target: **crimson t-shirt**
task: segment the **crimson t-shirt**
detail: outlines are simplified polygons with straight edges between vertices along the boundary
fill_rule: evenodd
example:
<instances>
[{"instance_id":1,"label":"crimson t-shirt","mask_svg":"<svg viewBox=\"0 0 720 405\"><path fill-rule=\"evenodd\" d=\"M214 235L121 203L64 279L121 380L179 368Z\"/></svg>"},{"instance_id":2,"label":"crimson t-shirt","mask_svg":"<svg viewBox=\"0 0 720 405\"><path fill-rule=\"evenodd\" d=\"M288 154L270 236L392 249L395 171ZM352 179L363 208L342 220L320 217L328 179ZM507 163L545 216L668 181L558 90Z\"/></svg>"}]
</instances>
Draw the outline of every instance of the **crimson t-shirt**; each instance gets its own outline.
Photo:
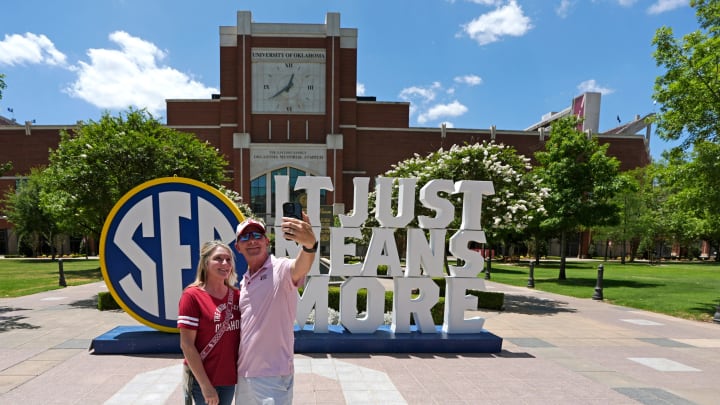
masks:
<instances>
[{"instance_id":1,"label":"crimson t-shirt","mask_svg":"<svg viewBox=\"0 0 720 405\"><path fill-rule=\"evenodd\" d=\"M199 287L192 286L185 289L180 300L177 327L197 330L195 346L200 353L220 329L225 318L228 297L226 296L222 299L215 298ZM237 365L240 331L239 292L233 289L232 314L229 327L203 361L204 368L213 386L222 386L235 385L237 380Z\"/></svg>"}]
</instances>

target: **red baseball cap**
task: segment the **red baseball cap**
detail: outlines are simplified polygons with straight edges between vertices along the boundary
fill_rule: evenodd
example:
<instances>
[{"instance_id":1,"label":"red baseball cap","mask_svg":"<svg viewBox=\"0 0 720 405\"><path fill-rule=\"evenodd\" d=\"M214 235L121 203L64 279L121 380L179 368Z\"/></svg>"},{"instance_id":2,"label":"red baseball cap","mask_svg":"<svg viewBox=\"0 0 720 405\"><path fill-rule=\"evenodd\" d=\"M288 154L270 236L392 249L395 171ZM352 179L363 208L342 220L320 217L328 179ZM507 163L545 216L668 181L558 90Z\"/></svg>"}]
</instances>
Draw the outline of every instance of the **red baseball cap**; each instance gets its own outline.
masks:
<instances>
[{"instance_id":1,"label":"red baseball cap","mask_svg":"<svg viewBox=\"0 0 720 405\"><path fill-rule=\"evenodd\" d=\"M265 226L262 222L249 218L237 225L236 231L236 238L245 233L251 230L254 230L263 234L266 232Z\"/></svg>"}]
</instances>

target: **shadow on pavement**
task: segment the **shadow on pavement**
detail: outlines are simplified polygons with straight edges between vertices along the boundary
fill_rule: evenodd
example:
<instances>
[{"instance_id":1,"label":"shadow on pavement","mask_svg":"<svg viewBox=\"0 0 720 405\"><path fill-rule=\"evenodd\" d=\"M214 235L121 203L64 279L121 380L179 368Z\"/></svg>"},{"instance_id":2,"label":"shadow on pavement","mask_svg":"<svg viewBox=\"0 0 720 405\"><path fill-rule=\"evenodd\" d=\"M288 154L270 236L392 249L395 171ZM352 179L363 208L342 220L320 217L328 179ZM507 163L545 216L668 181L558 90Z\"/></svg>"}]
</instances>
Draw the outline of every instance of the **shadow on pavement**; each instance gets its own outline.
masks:
<instances>
[{"instance_id":1,"label":"shadow on pavement","mask_svg":"<svg viewBox=\"0 0 720 405\"><path fill-rule=\"evenodd\" d=\"M542 299L529 296L505 294L504 303L504 308L503 312L508 312L526 314L550 315L560 313L573 313L578 311L576 309L569 307L567 302Z\"/></svg>"},{"instance_id":2,"label":"shadow on pavement","mask_svg":"<svg viewBox=\"0 0 720 405\"><path fill-rule=\"evenodd\" d=\"M91 298L93 299L87 299L75 301L68 304L70 307L81 308L92 308L97 309L98 305L98 302L96 298Z\"/></svg>"},{"instance_id":3,"label":"shadow on pavement","mask_svg":"<svg viewBox=\"0 0 720 405\"><path fill-rule=\"evenodd\" d=\"M41 327L34 325L24 322L20 321L28 317L16 315L14 316L0 316L0 333L5 332L12 330L19 329L37 329ZM0 307L0 313L12 312L19 311L27 310L27 309L2 306L4 307Z\"/></svg>"},{"instance_id":4,"label":"shadow on pavement","mask_svg":"<svg viewBox=\"0 0 720 405\"><path fill-rule=\"evenodd\" d=\"M421 359L427 359L438 358L451 359L463 357L464 358L535 358L535 356L525 352L510 352L505 349L498 353L333 353L329 354L323 353L304 353L303 356L314 358L327 358L331 357L337 359L366 359L375 356L382 356L391 357L395 359L410 359L414 358Z\"/></svg>"}]
</instances>

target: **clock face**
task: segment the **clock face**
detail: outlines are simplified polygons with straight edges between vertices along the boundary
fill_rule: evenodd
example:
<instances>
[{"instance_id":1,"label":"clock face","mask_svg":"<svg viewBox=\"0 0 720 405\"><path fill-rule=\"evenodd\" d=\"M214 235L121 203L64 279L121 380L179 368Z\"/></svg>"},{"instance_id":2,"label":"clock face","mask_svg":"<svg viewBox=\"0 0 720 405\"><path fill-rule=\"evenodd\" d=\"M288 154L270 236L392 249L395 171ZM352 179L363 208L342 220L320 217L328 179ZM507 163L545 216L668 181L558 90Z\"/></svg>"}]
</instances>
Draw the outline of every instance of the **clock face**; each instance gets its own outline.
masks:
<instances>
[{"instance_id":1,"label":"clock face","mask_svg":"<svg viewBox=\"0 0 720 405\"><path fill-rule=\"evenodd\" d=\"M325 112L325 50L256 48L252 52L253 57L252 74L253 85L252 110L255 113L301 114L321 114Z\"/></svg>"}]
</instances>

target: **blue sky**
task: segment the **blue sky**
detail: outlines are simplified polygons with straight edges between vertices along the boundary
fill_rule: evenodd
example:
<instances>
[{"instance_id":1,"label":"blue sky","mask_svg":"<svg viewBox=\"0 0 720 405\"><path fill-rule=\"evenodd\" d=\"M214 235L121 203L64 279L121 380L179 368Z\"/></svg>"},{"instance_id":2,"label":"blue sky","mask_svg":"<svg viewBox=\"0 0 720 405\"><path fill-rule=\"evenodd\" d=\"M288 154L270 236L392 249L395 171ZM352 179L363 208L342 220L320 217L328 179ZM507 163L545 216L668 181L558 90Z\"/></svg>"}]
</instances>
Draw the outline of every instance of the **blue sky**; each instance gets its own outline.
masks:
<instances>
[{"instance_id":1,"label":"blue sky","mask_svg":"<svg viewBox=\"0 0 720 405\"><path fill-rule=\"evenodd\" d=\"M568 107L573 97L585 91L602 92L600 131L608 130L635 117L657 111L651 97L655 78L662 73L653 60L652 38L660 26L672 27L677 37L699 28L688 0L299 0L206 1L168 0L16 0L3 2L0 29L0 73L4 73L7 86L0 101L0 115L22 122L33 119L39 125L72 124L79 120L98 120L105 110L115 114L132 106L146 108L165 123L165 98L207 98L219 88L219 26L235 26L237 10L251 10L254 22L323 24L327 12L340 12L341 28L358 28L358 95L375 96L378 101L411 101L411 126L436 127L443 123L456 128L524 129L539 121L542 115ZM670 146L652 134L651 153L655 157Z\"/></svg>"}]
</instances>

